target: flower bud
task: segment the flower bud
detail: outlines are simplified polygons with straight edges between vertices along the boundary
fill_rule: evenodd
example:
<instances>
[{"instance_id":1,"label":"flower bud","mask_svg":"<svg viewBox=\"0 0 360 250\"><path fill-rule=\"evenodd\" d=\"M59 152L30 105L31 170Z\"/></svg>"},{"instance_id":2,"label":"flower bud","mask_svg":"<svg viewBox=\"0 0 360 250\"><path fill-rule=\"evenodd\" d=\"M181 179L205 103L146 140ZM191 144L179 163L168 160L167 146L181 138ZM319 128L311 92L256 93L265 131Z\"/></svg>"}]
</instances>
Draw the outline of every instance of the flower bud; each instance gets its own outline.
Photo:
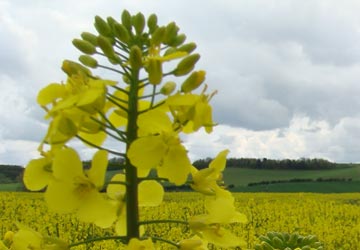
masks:
<instances>
[{"instance_id":1,"label":"flower bud","mask_svg":"<svg viewBox=\"0 0 360 250\"><path fill-rule=\"evenodd\" d=\"M91 68L97 68L98 64L97 60L92 57L88 55L82 55L79 57L79 61L86 66L87 66Z\"/></svg>"},{"instance_id":2,"label":"flower bud","mask_svg":"<svg viewBox=\"0 0 360 250\"><path fill-rule=\"evenodd\" d=\"M176 49L179 51L183 51L189 53L189 54L195 50L197 46L196 44L192 42L193 43L188 43L181 46Z\"/></svg>"},{"instance_id":3,"label":"flower bud","mask_svg":"<svg viewBox=\"0 0 360 250\"><path fill-rule=\"evenodd\" d=\"M185 93L192 92L190 91L194 90L200 86L204 81L206 72L202 70L200 71L196 71L191 74L183 83L181 87L181 91Z\"/></svg>"},{"instance_id":4,"label":"flower bud","mask_svg":"<svg viewBox=\"0 0 360 250\"><path fill-rule=\"evenodd\" d=\"M134 45L135 46L132 46L130 50L130 54L129 59L131 67L136 70L141 68L142 66L142 52L140 48L138 46Z\"/></svg>"},{"instance_id":5,"label":"flower bud","mask_svg":"<svg viewBox=\"0 0 360 250\"><path fill-rule=\"evenodd\" d=\"M78 63L68 60L64 60L62 65L62 69L68 76L72 76L74 74L79 74L79 72L83 73L89 76L93 75L92 74L90 70Z\"/></svg>"},{"instance_id":6,"label":"flower bud","mask_svg":"<svg viewBox=\"0 0 360 250\"><path fill-rule=\"evenodd\" d=\"M171 46L175 46L176 47L184 43L186 39L186 35L185 34L181 34L177 36L176 37L170 44Z\"/></svg>"},{"instance_id":7,"label":"flower bud","mask_svg":"<svg viewBox=\"0 0 360 250\"><path fill-rule=\"evenodd\" d=\"M137 34L141 34L143 32L145 25L145 18L143 14L139 12L139 13L134 16L133 15L132 22L132 23L135 29L136 33Z\"/></svg>"},{"instance_id":8,"label":"flower bud","mask_svg":"<svg viewBox=\"0 0 360 250\"><path fill-rule=\"evenodd\" d=\"M130 80L128 76L124 75L122 77L124 83L129 84L130 84Z\"/></svg>"},{"instance_id":9,"label":"flower bud","mask_svg":"<svg viewBox=\"0 0 360 250\"><path fill-rule=\"evenodd\" d=\"M174 73L175 76L182 76L187 74L193 70L196 63L200 58L200 55L198 54L193 54L186 57L180 61L173 73Z\"/></svg>"},{"instance_id":10,"label":"flower bud","mask_svg":"<svg viewBox=\"0 0 360 250\"><path fill-rule=\"evenodd\" d=\"M115 53L113 47L110 42L107 38L101 35L97 37L97 41L99 46L104 53L108 58L113 58L115 57Z\"/></svg>"},{"instance_id":11,"label":"flower bud","mask_svg":"<svg viewBox=\"0 0 360 250\"><path fill-rule=\"evenodd\" d=\"M107 23L109 26L112 31L114 25L117 23L118 23L113 17L109 16L108 18L107 16Z\"/></svg>"},{"instance_id":12,"label":"flower bud","mask_svg":"<svg viewBox=\"0 0 360 250\"><path fill-rule=\"evenodd\" d=\"M4 241L12 242L14 236L14 232L12 231L7 231L4 236L4 240L3 238Z\"/></svg>"},{"instance_id":13,"label":"flower bud","mask_svg":"<svg viewBox=\"0 0 360 250\"><path fill-rule=\"evenodd\" d=\"M82 39L86 41L91 43L91 44L95 46L99 45L97 43L97 36L91 33L87 32L85 32L81 33L81 35Z\"/></svg>"},{"instance_id":14,"label":"flower bud","mask_svg":"<svg viewBox=\"0 0 360 250\"><path fill-rule=\"evenodd\" d=\"M191 250L196 249L196 248L201 246L202 245L202 241L199 239L187 239L180 241L179 245L179 249L182 250Z\"/></svg>"},{"instance_id":15,"label":"flower bud","mask_svg":"<svg viewBox=\"0 0 360 250\"><path fill-rule=\"evenodd\" d=\"M151 40L151 44L155 45L156 46L160 45L162 42L164 38L165 34L165 32L166 28L164 27L159 27L152 33Z\"/></svg>"},{"instance_id":16,"label":"flower bud","mask_svg":"<svg viewBox=\"0 0 360 250\"><path fill-rule=\"evenodd\" d=\"M169 81L164 84L160 90L160 93L164 95L170 95L176 88L176 83L172 81Z\"/></svg>"},{"instance_id":17,"label":"flower bud","mask_svg":"<svg viewBox=\"0 0 360 250\"><path fill-rule=\"evenodd\" d=\"M129 39L130 41L130 36L128 31L125 27L124 25L117 23L113 25L115 36L121 41L125 43L128 43Z\"/></svg>"},{"instance_id":18,"label":"flower bud","mask_svg":"<svg viewBox=\"0 0 360 250\"><path fill-rule=\"evenodd\" d=\"M167 25L165 30L164 41L166 44L170 44L174 39L175 41L179 28L177 27L175 22L172 22Z\"/></svg>"},{"instance_id":19,"label":"flower bud","mask_svg":"<svg viewBox=\"0 0 360 250\"><path fill-rule=\"evenodd\" d=\"M157 16L155 14L151 14L148 18L147 23L148 29L149 27L149 32L152 33L153 33L158 26L157 25Z\"/></svg>"},{"instance_id":20,"label":"flower bud","mask_svg":"<svg viewBox=\"0 0 360 250\"><path fill-rule=\"evenodd\" d=\"M167 56L176 52L178 52L178 50L177 49L173 47L170 47L164 52L164 56Z\"/></svg>"},{"instance_id":21,"label":"flower bud","mask_svg":"<svg viewBox=\"0 0 360 250\"><path fill-rule=\"evenodd\" d=\"M121 17L122 23L126 28L129 31L131 31L132 24L131 23L131 17L130 13L126 10L125 9L122 13Z\"/></svg>"},{"instance_id":22,"label":"flower bud","mask_svg":"<svg viewBox=\"0 0 360 250\"><path fill-rule=\"evenodd\" d=\"M163 74L162 71L162 63L161 61L156 59L150 58L148 62L147 70L148 74L149 82L154 85L158 85L161 82Z\"/></svg>"},{"instance_id":23,"label":"flower bud","mask_svg":"<svg viewBox=\"0 0 360 250\"><path fill-rule=\"evenodd\" d=\"M72 43L73 43L74 46L82 52L86 54L90 54L91 55L95 53L96 51L96 47L94 45L87 41L80 39L73 39Z\"/></svg>"},{"instance_id":24,"label":"flower bud","mask_svg":"<svg viewBox=\"0 0 360 250\"><path fill-rule=\"evenodd\" d=\"M94 25L99 34L105 36L111 36L112 34L111 29L108 23L99 16L95 16L95 21Z\"/></svg>"}]
</instances>

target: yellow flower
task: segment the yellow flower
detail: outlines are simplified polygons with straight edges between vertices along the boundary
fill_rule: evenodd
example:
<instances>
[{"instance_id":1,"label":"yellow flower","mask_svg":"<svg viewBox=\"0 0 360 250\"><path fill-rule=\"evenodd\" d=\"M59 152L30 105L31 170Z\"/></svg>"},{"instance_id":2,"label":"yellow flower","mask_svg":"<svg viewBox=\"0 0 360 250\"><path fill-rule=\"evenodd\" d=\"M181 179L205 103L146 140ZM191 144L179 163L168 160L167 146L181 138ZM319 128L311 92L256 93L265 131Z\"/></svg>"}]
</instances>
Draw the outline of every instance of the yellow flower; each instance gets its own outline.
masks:
<instances>
[{"instance_id":1,"label":"yellow flower","mask_svg":"<svg viewBox=\"0 0 360 250\"><path fill-rule=\"evenodd\" d=\"M226 157L230 150L223 150L210 162L209 167L204 169L198 170L194 167L192 169L192 182L191 186L194 190L207 195L214 195L216 190L218 186L217 182L222 178L222 174L221 174L224 169L226 165Z\"/></svg>"},{"instance_id":2,"label":"yellow flower","mask_svg":"<svg viewBox=\"0 0 360 250\"><path fill-rule=\"evenodd\" d=\"M198 236L196 235L191 238L183 240L179 242L179 249L182 250L208 250L207 243L208 245L207 241L205 241Z\"/></svg>"},{"instance_id":3,"label":"yellow flower","mask_svg":"<svg viewBox=\"0 0 360 250\"><path fill-rule=\"evenodd\" d=\"M70 249L67 243L57 238L55 238L44 236L37 232L31 229L27 228L21 225L20 228L14 235L12 244L10 248L12 250L26 250L30 249L35 250L66 250Z\"/></svg>"},{"instance_id":4,"label":"yellow flower","mask_svg":"<svg viewBox=\"0 0 360 250\"><path fill-rule=\"evenodd\" d=\"M98 79L91 77L84 73L79 72L76 74L71 74L68 78L66 84L53 83L48 85L39 92L37 99L38 103L48 111L47 117L53 117L44 140L44 141L50 144L64 144L73 137L79 133L85 139L97 145L101 145L105 139L105 133L101 132L101 127L96 123L90 119L90 117L100 119L95 115L100 111L104 111L105 107L106 93L107 91L106 86L115 84L115 82Z\"/></svg>"},{"instance_id":5,"label":"yellow flower","mask_svg":"<svg viewBox=\"0 0 360 250\"><path fill-rule=\"evenodd\" d=\"M155 250L155 248L151 239L141 240L140 240L136 238L132 238L129 243L127 247L126 246L126 250Z\"/></svg>"},{"instance_id":6,"label":"yellow flower","mask_svg":"<svg viewBox=\"0 0 360 250\"><path fill-rule=\"evenodd\" d=\"M228 230L223 228L219 223L210 223L210 216L206 215L193 216L189 221L189 226L193 232L210 243L214 244L221 247L226 247L224 248L246 245L245 241L235 235Z\"/></svg>"},{"instance_id":7,"label":"yellow flower","mask_svg":"<svg viewBox=\"0 0 360 250\"><path fill-rule=\"evenodd\" d=\"M187 133L191 133L198 130L202 127L204 127L206 132L208 133L212 132L212 127L215 125L212 119L212 108L208 103L211 98L213 94L209 96L203 93L199 95L190 93L178 93L167 98L167 103L175 120L178 126L182 127L183 132Z\"/></svg>"},{"instance_id":8,"label":"yellow flower","mask_svg":"<svg viewBox=\"0 0 360 250\"><path fill-rule=\"evenodd\" d=\"M94 155L91 168L84 173L81 161L76 151L70 148L66 148L57 152L54 158L52 166L54 179L49 184L45 194L45 198L49 207L56 212L63 213L75 212L78 218L86 222L92 222L101 227L109 227L116 219L116 204L107 199L98 191L102 189L104 184L107 161L107 151L100 150Z\"/></svg>"},{"instance_id":9,"label":"yellow flower","mask_svg":"<svg viewBox=\"0 0 360 250\"><path fill-rule=\"evenodd\" d=\"M127 154L132 164L139 169L139 175L143 176L147 176L149 172L152 168L156 168L159 177L167 178L171 182L180 185L186 182L189 173L191 169L191 164L188 158L186 150L181 143L177 133L173 131L171 120L163 111L156 109L147 112L139 116L138 120L139 134L140 138L137 139L131 144Z\"/></svg>"}]
</instances>

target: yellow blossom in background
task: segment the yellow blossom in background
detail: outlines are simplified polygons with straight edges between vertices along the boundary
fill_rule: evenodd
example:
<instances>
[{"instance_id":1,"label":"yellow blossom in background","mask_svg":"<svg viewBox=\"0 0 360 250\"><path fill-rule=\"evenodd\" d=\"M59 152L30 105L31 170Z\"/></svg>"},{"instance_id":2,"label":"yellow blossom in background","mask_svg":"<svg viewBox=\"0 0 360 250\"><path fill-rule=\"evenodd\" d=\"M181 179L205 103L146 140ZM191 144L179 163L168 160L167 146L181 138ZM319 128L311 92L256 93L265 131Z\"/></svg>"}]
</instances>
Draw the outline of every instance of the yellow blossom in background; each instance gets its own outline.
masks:
<instances>
[{"instance_id":1,"label":"yellow blossom in background","mask_svg":"<svg viewBox=\"0 0 360 250\"><path fill-rule=\"evenodd\" d=\"M127 247L126 246L126 250L155 250L155 248L151 239L141 240L134 238L132 239L131 239Z\"/></svg>"},{"instance_id":2,"label":"yellow blossom in background","mask_svg":"<svg viewBox=\"0 0 360 250\"><path fill-rule=\"evenodd\" d=\"M221 181L222 176L221 173L225 169L226 163L226 157L230 150L223 150L210 162L209 167L204 169L198 170L193 167L192 170L192 184L190 185L194 190L207 195L215 195L215 193L218 188L218 181Z\"/></svg>"}]
</instances>

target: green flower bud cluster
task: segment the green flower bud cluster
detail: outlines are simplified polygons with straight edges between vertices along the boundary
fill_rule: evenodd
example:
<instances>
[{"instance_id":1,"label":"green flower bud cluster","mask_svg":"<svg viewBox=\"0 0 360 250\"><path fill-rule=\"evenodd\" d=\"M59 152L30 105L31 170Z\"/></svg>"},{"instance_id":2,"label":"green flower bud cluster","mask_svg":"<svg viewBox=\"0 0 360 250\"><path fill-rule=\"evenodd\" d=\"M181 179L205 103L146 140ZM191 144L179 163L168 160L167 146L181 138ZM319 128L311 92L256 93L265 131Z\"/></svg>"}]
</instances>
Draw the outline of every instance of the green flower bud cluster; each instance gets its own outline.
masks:
<instances>
[{"instance_id":1,"label":"green flower bud cluster","mask_svg":"<svg viewBox=\"0 0 360 250\"><path fill-rule=\"evenodd\" d=\"M154 86L160 85L167 82L163 78L168 75L172 75L178 77L190 74L187 79L181 86L180 92L188 93L196 89L202 84L205 79L205 72L201 71L193 72L196 64L200 57L197 53L192 54L196 48L196 44L192 42L186 43L186 36L179 32L179 28L175 22L160 26L156 15L152 14L146 18L142 13L132 15L125 9L121 15L121 19L118 21L111 17L103 18L99 16L95 16L94 25L98 34L94 34L89 32L83 32L80 38L76 38L72 42L75 47L84 54L79 57L79 61L85 66L94 69L99 67L109 69L122 74L126 79L130 80L129 74L133 70L140 72L142 69L147 77L143 80L144 84L149 83ZM110 66L104 65L102 61L94 57L105 57L111 64ZM164 62L179 60L171 67L164 67ZM144 75L141 71L140 75ZM112 66L117 65L121 67Z\"/></svg>"},{"instance_id":2,"label":"green flower bud cluster","mask_svg":"<svg viewBox=\"0 0 360 250\"><path fill-rule=\"evenodd\" d=\"M272 232L268 232L266 236L260 236L259 239L261 243L255 245L255 250L323 250L323 244L319 241L317 237L313 235L302 236L297 233L290 234L288 233Z\"/></svg>"}]
</instances>

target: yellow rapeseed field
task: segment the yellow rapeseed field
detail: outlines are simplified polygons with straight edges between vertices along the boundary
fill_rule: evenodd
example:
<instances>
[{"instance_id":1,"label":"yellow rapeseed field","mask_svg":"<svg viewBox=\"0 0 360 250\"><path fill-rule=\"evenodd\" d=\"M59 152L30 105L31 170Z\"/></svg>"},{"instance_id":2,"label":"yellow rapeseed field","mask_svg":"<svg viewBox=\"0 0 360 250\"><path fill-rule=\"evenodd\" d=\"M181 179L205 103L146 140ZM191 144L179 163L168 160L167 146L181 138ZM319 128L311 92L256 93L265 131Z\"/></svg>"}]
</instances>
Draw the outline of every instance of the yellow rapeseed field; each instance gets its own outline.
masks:
<instances>
[{"instance_id":1,"label":"yellow rapeseed field","mask_svg":"<svg viewBox=\"0 0 360 250\"><path fill-rule=\"evenodd\" d=\"M319 194L297 193L286 194L268 193L235 193L236 205L240 211L248 215L249 223L245 225L237 224L232 226L234 231L245 238L249 249L253 248L254 244L258 243L257 237L270 231L287 232L291 233L296 232L303 235L313 234L318 236L319 240L323 242L326 250L360 250L360 197L359 193L349 194ZM52 236L57 236L70 242L85 241L91 238L102 236L111 236L113 231L100 229L95 226L79 222L75 217L59 215L49 212L43 200L41 193L16 193L0 192L0 234L4 235L7 230L16 230L15 222L28 226L44 234ZM186 219L192 215L202 213L204 208L202 196L194 193L179 193L166 193L165 201L161 206L154 208L148 208L141 210L141 216L143 220L160 219ZM148 225L145 230L155 236L160 236L177 241L187 235L184 225L162 224L160 225ZM119 249L119 244L114 239L101 242L94 242L76 247L73 249ZM159 249L169 249L162 245L159 245Z\"/></svg>"}]
</instances>

